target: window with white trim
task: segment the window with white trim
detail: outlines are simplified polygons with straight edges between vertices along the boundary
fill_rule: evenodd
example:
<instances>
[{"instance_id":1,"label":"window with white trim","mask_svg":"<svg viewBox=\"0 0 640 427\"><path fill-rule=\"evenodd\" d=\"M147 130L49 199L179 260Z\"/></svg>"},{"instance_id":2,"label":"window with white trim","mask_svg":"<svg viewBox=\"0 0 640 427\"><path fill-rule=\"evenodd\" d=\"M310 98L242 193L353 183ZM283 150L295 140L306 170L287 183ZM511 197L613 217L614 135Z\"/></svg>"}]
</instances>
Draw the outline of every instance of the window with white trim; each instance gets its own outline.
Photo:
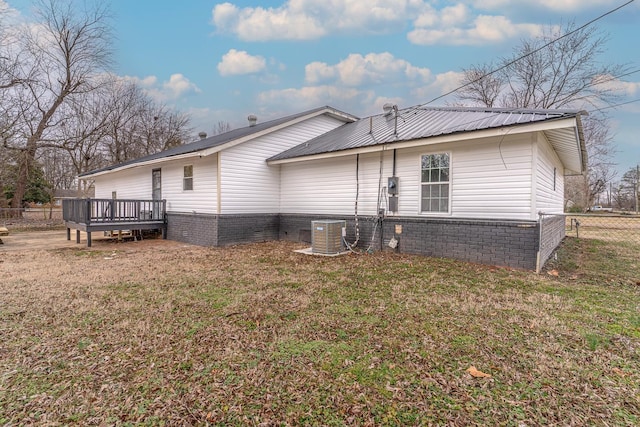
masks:
<instances>
[{"instance_id":1,"label":"window with white trim","mask_svg":"<svg viewBox=\"0 0 640 427\"><path fill-rule=\"evenodd\" d=\"M449 212L450 166L450 153L426 154L421 157L421 212L426 213L445 213Z\"/></svg>"},{"instance_id":2,"label":"window with white trim","mask_svg":"<svg viewBox=\"0 0 640 427\"><path fill-rule=\"evenodd\" d=\"M183 185L183 190L188 191L193 190L193 165L186 165L188 166L184 166Z\"/></svg>"}]
</instances>

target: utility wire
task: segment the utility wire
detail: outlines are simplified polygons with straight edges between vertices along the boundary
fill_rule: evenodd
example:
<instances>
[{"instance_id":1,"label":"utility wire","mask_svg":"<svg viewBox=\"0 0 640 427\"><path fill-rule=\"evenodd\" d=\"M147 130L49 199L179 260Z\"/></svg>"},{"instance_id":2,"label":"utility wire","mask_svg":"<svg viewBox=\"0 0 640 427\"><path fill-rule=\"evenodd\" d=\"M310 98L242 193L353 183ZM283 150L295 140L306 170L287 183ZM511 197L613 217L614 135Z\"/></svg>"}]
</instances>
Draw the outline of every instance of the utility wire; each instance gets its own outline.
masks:
<instances>
[{"instance_id":1,"label":"utility wire","mask_svg":"<svg viewBox=\"0 0 640 427\"><path fill-rule=\"evenodd\" d=\"M589 110L588 112L591 113L591 112L607 110L607 109L616 108L625 105L637 102L640 102L640 98L638 99L637 99L621 103L601 108Z\"/></svg>"},{"instance_id":2,"label":"utility wire","mask_svg":"<svg viewBox=\"0 0 640 427\"><path fill-rule=\"evenodd\" d=\"M597 21L625 7L636 0L630 0L625 3L591 20L579 27L557 38L552 40L540 47L526 54L519 57L496 69L487 73L482 76L441 95L432 99L425 103L415 106L416 109L429 104L435 101L457 92L457 91L475 83L512 65L517 62L542 50L562 39L587 27Z\"/></svg>"}]
</instances>

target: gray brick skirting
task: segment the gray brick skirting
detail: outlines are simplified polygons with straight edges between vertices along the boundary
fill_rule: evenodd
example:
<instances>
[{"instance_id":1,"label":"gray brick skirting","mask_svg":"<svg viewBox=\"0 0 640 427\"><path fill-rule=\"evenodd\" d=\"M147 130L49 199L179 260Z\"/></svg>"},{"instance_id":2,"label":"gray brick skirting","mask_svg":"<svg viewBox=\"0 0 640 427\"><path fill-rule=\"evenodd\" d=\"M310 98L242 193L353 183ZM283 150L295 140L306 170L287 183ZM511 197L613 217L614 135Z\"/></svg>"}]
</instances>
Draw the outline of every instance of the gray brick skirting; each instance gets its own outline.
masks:
<instances>
[{"instance_id":1,"label":"gray brick skirting","mask_svg":"<svg viewBox=\"0 0 640 427\"><path fill-rule=\"evenodd\" d=\"M249 214L245 215L218 215L218 246L223 246L242 243L262 242L267 241L278 240L279 222L279 214Z\"/></svg>"},{"instance_id":2,"label":"gray brick skirting","mask_svg":"<svg viewBox=\"0 0 640 427\"><path fill-rule=\"evenodd\" d=\"M209 214L175 213L167 213L167 239L203 246L218 246L218 216Z\"/></svg>"},{"instance_id":3,"label":"gray brick skirting","mask_svg":"<svg viewBox=\"0 0 640 427\"><path fill-rule=\"evenodd\" d=\"M541 235L539 269L541 269L554 252L557 247L565 236L565 217L562 215L557 215L551 216L543 215L541 222L542 226L540 234Z\"/></svg>"},{"instance_id":4,"label":"gray brick skirting","mask_svg":"<svg viewBox=\"0 0 640 427\"><path fill-rule=\"evenodd\" d=\"M532 270L536 268L539 235L537 222L532 221L469 220L418 218L388 218L383 226L385 245L393 236L398 242L397 251L437 257L449 258L478 263ZM396 234L396 226L401 226L401 234Z\"/></svg>"},{"instance_id":5,"label":"gray brick skirting","mask_svg":"<svg viewBox=\"0 0 640 427\"><path fill-rule=\"evenodd\" d=\"M278 240L279 220L279 214L229 215L200 214L184 213L167 213L168 239L203 246L223 246L235 244L258 242L273 240Z\"/></svg>"},{"instance_id":6,"label":"gray brick skirting","mask_svg":"<svg viewBox=\"0 0 640 427\"><path fill-rule=\"evenodd\" d=\"M454 259L485 264L532 270L536 270L540 238L540 230L537 221L512 221L504 220L428 218L420 217L386 217L381 225L377 217L359 217L359 242L357 246L360 250L394 250L399 252ZM262 214L232 215L216 215L168 213L168 239L206 246L218 246L274 240L285 240L311 243L311 221L326 219L347 221L347 240L350 244L356 240L354 217L330 215ZM543 220L543 251L539 254L542 262L546 261L562 238L560 234L560 220L554 217ZM397 239L397 248L391 249L388 245L391 238Z\"/></svg>"},{"instance_id":7,"label":"gray brick skirting","mask_svg":"<svg viewBox=\"0 0 640 427\"><path fill-rule=\"evenodd\" d=\"M358 246L361 250L381 250L392 250L388 245L392 237L398 241L395 251L437 257L450 258L485 264L532 270L536 268L539 234L537 221L464 220L414 217L388 217L383 220L382 233L379 222L376 229L376 218L360 217L360 238ZM355 239L354 219L337 216L280 215L280 239L310 242L310 228L312 220L325 219L343 219L347 221L347 240L351 243ZM372 240L374 229L376 233Z\"/></svg>"}]
</instances>

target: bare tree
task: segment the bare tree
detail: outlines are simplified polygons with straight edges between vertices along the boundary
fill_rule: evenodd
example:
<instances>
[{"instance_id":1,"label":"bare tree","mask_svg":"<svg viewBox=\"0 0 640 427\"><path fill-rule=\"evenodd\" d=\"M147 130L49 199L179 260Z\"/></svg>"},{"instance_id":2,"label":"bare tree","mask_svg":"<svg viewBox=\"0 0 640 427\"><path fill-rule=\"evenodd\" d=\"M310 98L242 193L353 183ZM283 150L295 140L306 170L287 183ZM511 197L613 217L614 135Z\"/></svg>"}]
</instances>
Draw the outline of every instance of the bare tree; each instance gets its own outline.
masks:
<instances>
[{"instance_id":1,"label":"bare tree","mask_svg":"<svg viewBox=\"0 0 640 427\"><path fill-rule=\"evenodd\" d=\"M19 130L16 136L6 145L20 152L15 194L12 201L12 207L19 207L25 193L29 170L41 148L55 145L55 137L51 135L68 117L64 114L72 110L64 107L69 99L95 90L97 86L96 74L108 68L111 59L109 18L105 9L101 6L83 10L76 2L56 0L43 0L37 9L38 25L24 27L20 38L22 56L19 65L21 80L19 84L12 87L12 96L18 106L15 111Z\"/></svg>"},{"instance_id":2,"label":"bare tree","mask_svg":"<svg viewBox=\"0 0 640 427\"><path fill-rule=\"evenodd\" d=\"M188 116L174 111L164 105L156 103L147 95L135 83L115 78L111 83L111 89L104 103L104 113L107 118L107 131L102 145L108 163L119 163L142 156L155 153L184 143L191 132L189 125L190 120Z\"/></svg>"},{"instance_id":3,"label":"bare tree","mask_svg":"<svg viewBox=\"0 0 640 427\"><path fill-rule=\"evenodd\" d=\"M147 155L155 153L184 144L192 130L189 127L189 119L186 115L176 112L161 104L157 104L147 99L140 112L138 123L138 139L142 144L141 148L142 154Z\"/></svg>"},{"instance_id":4,"label":"bare tree","mask_svg":"<svg viewBox=\"0 0 640 427\"><path fill-rule=\"evenodd\" d=\"M498 105L500 101L499 98L507 81L503 73L492 73L492 71L500 67L492 63L476 65L468 69L463 70L464 75L462 84L463 86L458 93L458 99L463 102L468 102L474 105L479 105L491 108Z\"/></svg>"},{"instance_id":5,"label":"bare tree","mask_svg":"<svg viewBox=\"0 0 640 427\"><path fill-rule=\"evenodd\" d=\"M636 166L626 171L623 176L619 185L619 196L624 205L619 206L626 209L638 211L640 207L640 167Z\"/></svg>"},{"instance_id":6,"label":"bare tree","mask_svg":"<svg viewBox=\"0 0 640 427\"><path fill-rule=\"evenodd\" d=\"M587 120L583 120L583 130L585 139L588 143L587 147L588 163L586 173L580 176L571 176L567 177L565 188L565 202L571 201L576 206L584 210L593 205L596 199L604 192L615 177L614 164L612 160L615 151L612 138L606 117L592 115Z\"/></svg>"},{"instance_id":7,"label":"bare tree","mask_svg":"<svg viewBox=\"0 0 640 427\"><path fill-rule=\"evenodd\" d=\"M570 23L562 28L548 27L542 35L531 40L524 40L515 48L512 57L503 58L498 64L477 65L464 70L463 87L458 94L458 101L489 107L528 108L544 109L559 108L582 109L612 104L619 96L612 82L630 70L624 65L601 63L600 56L606 48L607 38L594 26L577 29L574 23ZM611 159L614 152L606 116L597 112L582 117L588 158L588 169L584 178L572 177L567 180L565 202L571 201L586 209L603 190L614 176Z\"/></svg>"},{"instance_id":8,"label":"bare tree","mask_svg":"<svg viewBox=\"0 0 640 427\"><path fill-rule=\"evenodd\" d=\"M519 108L584 108L614 102L618 97L618 93L610 83L629 71L628 66L616 64L603 64L600 60L600 56L606 48L607 38L598 28L593 26L577 29L574 23L570 23L562 27L547 27L542 35L530 40L524 40L515 48L512 56L504 58L495 64L476 65L464 70L462 83L465 87L457 93L459 100L489 107L496 106Z\"/></svg>"},{"instance_id":9,"label":"bare tree","mask_svg":"<svg viewBox=\"0 0 640 427\"><path fill-rule=\"evenodd\" d=\"M58 164L52 171L52 184L60 183L60 189L69 189L74 186L75 176L81 173L104 166L106 163L101 151L101 147L108 132L109 120L109 115L105 113L105 96L110 92L108 86L102 86L98 89L70 100L66 107L70 109L66 120L60 124L54 132L56 142L53 148L47 148L47 157L57 159ZM48 162L44 162L46 172Z\"/></svg>"},{"instance_id":10,"label":"bare tree","mask_svg":"<svg viewBox=\"0 0 640 427\"><path fill-rule=\"evenodd\" d=\"M36 23L13 29L10 38L2 38L2 17L0 12L0 142L2 158L10 158L14 167L11 174L4 173L1 178L15 188L12 206L19 207L26 191L29 174L37 159L43 164L46 178L57 187L71 186L75 175L114 163L118 163L173 147L182 144L190 136L189 117L154 101L135 83L106 73L111 63L109 17L105 8L98 6L85 8L72 0L39 0Z\"/></svg>"},{"instance_id":11,"label":"bare tree","mask_svg":"<svg viewBox=\"0 0 640 427\"><path fill-rule=\"evenodd\" d=\"M219 120L213 130L212 135L217 135L225 133L231 130L231 126L229 122L225 121Z\"/></svg>"}]
</instances>

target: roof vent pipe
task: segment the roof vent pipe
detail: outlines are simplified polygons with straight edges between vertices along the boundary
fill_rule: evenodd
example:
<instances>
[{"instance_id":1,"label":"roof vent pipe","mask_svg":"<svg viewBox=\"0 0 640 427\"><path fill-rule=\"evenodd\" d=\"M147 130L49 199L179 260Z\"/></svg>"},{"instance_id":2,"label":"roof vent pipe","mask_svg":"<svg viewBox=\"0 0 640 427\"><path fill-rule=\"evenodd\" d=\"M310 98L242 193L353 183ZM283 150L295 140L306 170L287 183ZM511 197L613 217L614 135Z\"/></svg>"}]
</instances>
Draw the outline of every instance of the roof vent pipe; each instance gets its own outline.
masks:
<instances>
[{"instance_id":1,"label":"roof vent pipe","mask_svg":"<svg viewBox=\"0 0 640 427\"><path fill-rule=\"evenodd\" d=\"M207 137L207 133L203 131L202 131L198 133L198 135L201 140L206 138Z\"/></svg>"},{"instance_id":2,"label":"roof vent pipe","mask_svg":"<svg viewBox=\"0 0 640 427\"><path fill-rule=\"evenodd\" d=\"M248 116L249 126L251 127L256 125L257 121L257 116L252 114Z\"/></svg>"}]
</instances>

